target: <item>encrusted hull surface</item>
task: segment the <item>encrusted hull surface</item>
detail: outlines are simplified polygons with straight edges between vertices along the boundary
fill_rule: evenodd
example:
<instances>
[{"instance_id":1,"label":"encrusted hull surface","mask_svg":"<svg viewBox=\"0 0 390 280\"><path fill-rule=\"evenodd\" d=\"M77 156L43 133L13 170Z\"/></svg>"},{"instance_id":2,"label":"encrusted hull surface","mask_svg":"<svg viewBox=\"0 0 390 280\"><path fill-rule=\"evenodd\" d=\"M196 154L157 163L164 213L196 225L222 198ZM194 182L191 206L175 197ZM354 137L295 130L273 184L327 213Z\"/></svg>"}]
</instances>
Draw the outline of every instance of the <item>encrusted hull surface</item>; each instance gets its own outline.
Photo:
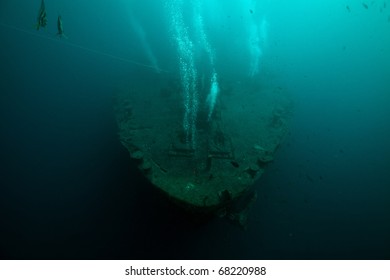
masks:
<instances>
[{"instance_id":1,"label":"encrusted hull surface","mask_svg":"<svg viewBox=\"0 0 390 280\"><path fill-rule=\"evenodd\" d=\"M222 87L219 99L210 121L206 110L202 110L202 106L206 108L205 104L199 106L194 142L189 143L183 125L184 112L179 87L173 82L156 89L155 85L147 87L124 90L118 94L116 110L120 139L145 176L158 188L174 201L188 209L195 211L211 212L224 207L241 197L263 173L267 164L274 159L274 154L287 132L291 108L291 103L281 88L260 89L253 87L249 89L238 84Z\"/></svg>"}]
</instances>

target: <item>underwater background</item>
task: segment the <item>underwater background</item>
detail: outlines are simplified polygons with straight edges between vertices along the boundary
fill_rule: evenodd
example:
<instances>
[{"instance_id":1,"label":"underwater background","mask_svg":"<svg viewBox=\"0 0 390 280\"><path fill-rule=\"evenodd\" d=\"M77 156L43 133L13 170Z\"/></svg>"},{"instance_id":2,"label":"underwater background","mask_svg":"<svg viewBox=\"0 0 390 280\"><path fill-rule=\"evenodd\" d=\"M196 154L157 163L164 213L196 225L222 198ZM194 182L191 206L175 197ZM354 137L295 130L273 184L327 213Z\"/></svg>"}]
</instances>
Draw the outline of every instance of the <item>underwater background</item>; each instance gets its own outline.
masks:
<instances>
[{"instance_id":1,"label":"underwater background","mask_svg":"<svg viewBox=\"0 0 390 280\"><path fill-rule=\"evenodd\" d=\"M375 1L345 0L318 1L190 0L45 1L48 21L46 28L37 31L35 25L41 1L1 0L0 5L0 130L0 259L362 259L390 259L390 1ZM119 88L152 84L170 74L179 76L178 55L172 29L177 23L191 34L193 9L199 9L210 45L214 52L215 67L222 79L236 82L259 79L261 86L277 86L287 92L295 105L289 133L263 176L256 184L258 198L250 213L248 227L245 231L218 217L202 224L166 200L140 173L119 141L114 109L114 92ZM65 38L57 37L57 15L62 15ZM184 17L183 24L172 21L169 16L178 12Z\"/></svg>"}]
</instances>

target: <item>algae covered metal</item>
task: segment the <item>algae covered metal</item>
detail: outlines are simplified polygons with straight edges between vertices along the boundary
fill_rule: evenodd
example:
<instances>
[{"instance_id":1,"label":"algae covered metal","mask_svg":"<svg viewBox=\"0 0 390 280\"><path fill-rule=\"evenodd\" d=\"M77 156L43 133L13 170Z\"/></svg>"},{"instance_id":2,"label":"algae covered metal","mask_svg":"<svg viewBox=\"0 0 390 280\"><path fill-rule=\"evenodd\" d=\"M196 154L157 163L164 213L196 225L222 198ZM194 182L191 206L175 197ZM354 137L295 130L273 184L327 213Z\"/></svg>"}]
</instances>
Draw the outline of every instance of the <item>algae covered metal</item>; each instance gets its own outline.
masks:
<instances>
[{"instance_id":1,"label":"algae covered metal","mask_svg":"<svg viewBox=\"0 0 390 280\"><path fill-rule=\"evenodd\" d=\"M267 164L273 160L276 151L288 130L288 122L291 112L291 102L280 87L264 89L244 86L239 83L221 85L221 93L212 118L208 118L207 110L200 110L196 125L195 145L187 140L182 123L184 108L177 105L181 103L180 84L170 81L163 81L160 86L155 84L123 90L118 94L116 110L120 139L129 152L132 159L137 162L139 168L152 184L162 191L170 198L184 207L193 211L211 212L225 208L244 195L264 172Z\"/></svg>"}]
</instances>

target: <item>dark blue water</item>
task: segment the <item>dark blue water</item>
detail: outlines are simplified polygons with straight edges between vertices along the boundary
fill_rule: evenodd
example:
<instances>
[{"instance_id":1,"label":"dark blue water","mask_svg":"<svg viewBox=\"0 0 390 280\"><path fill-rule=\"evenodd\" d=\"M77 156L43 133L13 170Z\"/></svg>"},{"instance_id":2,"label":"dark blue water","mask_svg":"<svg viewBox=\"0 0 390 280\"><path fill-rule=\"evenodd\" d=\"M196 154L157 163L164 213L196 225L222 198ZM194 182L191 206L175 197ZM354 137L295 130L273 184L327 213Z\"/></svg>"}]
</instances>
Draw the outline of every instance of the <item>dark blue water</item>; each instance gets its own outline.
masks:
<instances>
[{"instance_id":1,"label":"dark blue water","mask_svg":"<svg viewBox=\"0 0 390 280\"><path fill-rule=\"evenodd\" d=\"M243 62L249 51L245 49L245 31L251 14L268 20L268 43L263 46L259 75L266 74L273 85L282 87L290 93L295 105L290 132L265 174L256 185L259 197L250 214L248 230L244 231L225 220L217 218L202 223L169 203L139 173L118 139L113 106L113 92L119 87L162 79L154 70L153 55L163 71L178 71L175 43L170 36L169 16L163 1L121 1L113 3L105 1L78 1L74 3L47 0L48 26L43 30L35 31L34 26L40 2L26 4L20 0L0 2L0 74L0 259L193 259L390 259L390 81L390 19L390 3L386 1L372 1L367 9L356 1L329 1L325 4L285 1L275 6L269 1L242 1L224 6L214 1L202 1L206 30L215 49L216 68L226 77L241 79L249 73L250 63ZM61 13L68 39L56 37L56 17ZM223 67L230 59L233 66Z\"/></svg>"}]
</instances>

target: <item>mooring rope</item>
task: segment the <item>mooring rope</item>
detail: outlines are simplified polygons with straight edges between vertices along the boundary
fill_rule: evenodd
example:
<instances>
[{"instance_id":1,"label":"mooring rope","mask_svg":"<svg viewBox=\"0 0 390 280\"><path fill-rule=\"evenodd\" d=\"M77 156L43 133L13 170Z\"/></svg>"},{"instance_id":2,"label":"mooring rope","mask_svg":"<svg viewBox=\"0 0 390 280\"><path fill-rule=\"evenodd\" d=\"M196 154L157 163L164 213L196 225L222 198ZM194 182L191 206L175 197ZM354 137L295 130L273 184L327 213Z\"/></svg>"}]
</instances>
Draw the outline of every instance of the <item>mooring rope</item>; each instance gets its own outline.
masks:
<instances>
[{"instance_id":1,"label":"mooring rope","mask_svg":"<svg viewBox=\"0 0 390 280\"><path fill-rule=\"evenodd\" d=\"M145 64L137 61L121 57L104 52L86 47L76 44L70 42L65 40L60 40L56 38L43 35L36 32L34 32L0 22L1 26L21 32L40 38L62 43L72 47L87 51L91 53L92 53L110 58L116 60L148 68L152 69L155 71L160 72L164 72L168 73L169 71L159 68L157 69L152 65Z\"/></svg>"}]
</instances>

